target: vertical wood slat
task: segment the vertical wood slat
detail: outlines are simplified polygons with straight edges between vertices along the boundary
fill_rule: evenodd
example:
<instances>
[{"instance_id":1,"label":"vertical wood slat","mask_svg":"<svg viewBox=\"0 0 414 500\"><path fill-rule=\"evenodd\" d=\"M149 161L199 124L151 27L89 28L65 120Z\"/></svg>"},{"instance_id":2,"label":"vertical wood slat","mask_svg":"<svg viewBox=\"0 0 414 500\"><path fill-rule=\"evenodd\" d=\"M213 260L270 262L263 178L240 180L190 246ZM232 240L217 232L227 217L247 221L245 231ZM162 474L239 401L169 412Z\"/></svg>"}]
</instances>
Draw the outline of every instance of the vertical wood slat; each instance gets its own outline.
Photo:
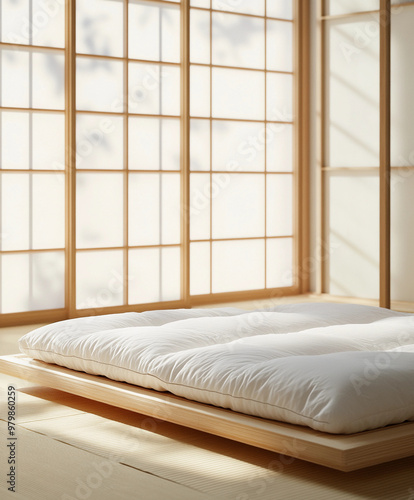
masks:
<instances>
[{"instance_id":1,"label":"vertical wood slat","mask_svg":"<svg viewBox=\"0 0 414 500\"><path fill-rule=\"evenodd\" d=\"M310 278L308 266L310 249L310 186L309 169L310 147L310 55L309 47L310 43L310 7L309 2L303 2L296 0L295 5L294 25L295 33L295 85L294 89L295 95L295 137L294 154L296 167L295 172L295 185L294 208L296 212L295 273L301 293L309 293L310 285Z\"/></svg>"},{"instance_id":2,"label":"vertical wood slat","mask_svg":"<svg viewBox=\"0 0 414 500\"><path fill-rule=\"evenodd\" d=\"M3 144L3 140L2 133L3 135L2 113L1 111L3 106L2 91L3 83L2 85L3 66L3 62L4 61L0 60L0 151L2 150ZM2 276L3 260L2 256L3 242L4 233L3 232L3 223L1 213L0 215L0 277ZM3 286L1 278L0 281L0 318L5 314L2 313L3 293ZM1 205L2 188L3 178L4 176L0 175L0 210L2 211L3 209ZM0 8L0 26L2 26L3 11ZM4 165L0 165L1 167Z\"/></svg>"},{"instance_id":3,"label":"vertical wood slat","mask_svg":"<svg viewBox=\"0 0 414 500\"><path fill-rule=\"evenodd\" d=\"M65 29L65 113L66 157L66 189L65 193L66 199L66 221L65 225L66 239L66 245L65 260L66 268L65 299L66 308L68 317L75 317L76 305L76 0L67 0L65 7L66 22Z\"/></svg>"},{"instance_id":4,"label":"vertical wood slat","mask_svg":"<svg viewBox=\"0 0 414 500\"><path fill-rule=\"evenodd\" d=\"M318 38L317 45L318 67L318 84L317 109L318 119L317 130L319 148L317 162L317 238L317 243L320 249L315 252L314 258L316 258L318 263L317 267L316 288L317 293L321 294L327 292L325 288L327 271L326 266L328 265L325 241L326 237L325 192L325 178L324 174L325 160L325 114L326 110L325 101L326 84L325 51L325 21L322 19L324 15L324 0L318 0Z\"/></svg>"},{"instance_id":5,"label":"vertical wood slat","mask_svg":"<svg viewBox=\"0 0 414 500\"><path fill-rule=\"evenodd\" d=\"M124 66L123 73L124 83L123 87L124 101L124 115L123 120L124 124L123 151L124 168L123 177L123 228L124 238L123 261L123 301L126 306L129 302L129 248L128 250L129 241L129 157L128 153L129 149L129 124L128 120L129 92L129 64L128 60L129 56L129 44L128 40L129 20L128 16L129 8L129 0L123 0L124 32L123 48L124 52L124 58L123 62Z\"/></svg>"},{"instance_id":6,"label":"vertical wood slat","mask_svg":"<svg viewBox=\"0 0 414 500\"><path fill-rule=\"evenodd\" d=\"M209 144L210 158L209 169L210 167L209 176L210 185L209 192L210 203L209 212L209 219L210 225L209 229L210 245L210 294L213 294L213 235L212 231L213 227L212 221L213 215L212 184L213 160L213 111L212 113L213 105L213 80L212 76L213 66L212 56L213 52L213 47L212 43L213 39L213 22L212 1L210 1L210 13L209 11L210 19L209 34L210 66L209 70L210 86L210 91L209 130L210 143Z\"/></svg>"},{"instance_id":7,"label":"vertical wood slat","mask_svg":"<svg viewBox=\"0 0 414 500\"><path fill-rule=\"evenodd\" d=\"M189 0L181 0L181 20L182 24L181 37L181 141L181 161L182 165L181 176L181 243L182 241L181 262L182 269L181 278L181 297L187 306L189 304L190 286L190 275L189 271L190 263L190 245L189 241L190 235L189 227L190 221L190 179L189 175L190 167L190 62L190 13Z\"/></svg>"},{"instance_id":8,"label":"vertical wood slat","mask_svg":"<svg viewBox=\"0 0 414 500\"><path fill-rule=\"evenodd\" d=\"M390 5L390 0L380 0L380 307L390 308L390 245L390 140L390 82L391 78L390 71L391 62L390 53L391 18Z\"/></svg>"},{"instance_id":9,"label":"vertical wood slat","mask_svg":"<svg viewBox=\"0 0 414 500\"><path fill-rule=\"evenodd\" d=\"M267 258L268 254L267 249L267 202L267 182L268 178L267 151L268 146L267 133L264 133L264 152L265 150L264 159L264 232L265 236L264 243L264 288L267 289ZM265 70L264 77L264 94L265 132L267 127L267 120L268 116L267 109L267 69L268 65L267 52L267 28L268 24L267 15L267 2L265 2L264 11L264 19L265 17L264 26L264 54L265 62L264 66Z\"/></svg>"}]
</instances>

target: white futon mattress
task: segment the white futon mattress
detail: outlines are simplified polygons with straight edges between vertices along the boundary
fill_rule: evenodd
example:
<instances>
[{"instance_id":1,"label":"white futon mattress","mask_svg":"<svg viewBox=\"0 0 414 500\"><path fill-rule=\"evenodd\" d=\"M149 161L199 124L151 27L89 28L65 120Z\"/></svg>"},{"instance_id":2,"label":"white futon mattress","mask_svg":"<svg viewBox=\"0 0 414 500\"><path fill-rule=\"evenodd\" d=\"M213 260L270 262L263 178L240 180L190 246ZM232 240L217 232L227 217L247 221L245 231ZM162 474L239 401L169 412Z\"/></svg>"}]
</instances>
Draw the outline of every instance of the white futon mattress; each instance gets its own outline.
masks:
<instances>
[{"instance_id":1,"label":"white futon mattress","mask_svg":"<svg viewBox=\"0 0 414 500\"><path fill-rule=\"evenodd\" d=\"M303 425L328 433L353 433L414 419L414 315L394 312L381 308L351 305L309 303L277 306L270 309L251 312L231 308L155 311L140 313L127 313L67 320L36 329L20 339L20 349L32 358L160 391L169 391L178 396L256 416Z\"/></svg>"}]
</instances>

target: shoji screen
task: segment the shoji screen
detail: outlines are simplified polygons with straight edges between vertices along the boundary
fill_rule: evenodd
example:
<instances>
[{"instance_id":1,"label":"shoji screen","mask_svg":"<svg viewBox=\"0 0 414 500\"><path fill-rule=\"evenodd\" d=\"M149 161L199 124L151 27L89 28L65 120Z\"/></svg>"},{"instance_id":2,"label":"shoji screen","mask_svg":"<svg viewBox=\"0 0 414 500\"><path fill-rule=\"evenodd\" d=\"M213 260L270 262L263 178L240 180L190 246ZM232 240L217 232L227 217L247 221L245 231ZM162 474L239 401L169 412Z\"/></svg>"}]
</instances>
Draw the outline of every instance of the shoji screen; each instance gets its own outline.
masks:
<instances>
[{"instance_id":1,"label":"shoji screen","mask_svg":"<svg viewBox=\"0 0 414 500\"><path fill-rule=\"evenodd\" d=\"M266 0L234 2L222 0L191 0L190 19L190 294L194 296L265 288L288 287L293 286L294 204L293 129L294 114L293 97L294 82L293 1Z\"/></svg>"},{"instance_id":2,"label":"shoji screen","mask_svg":"<svg viewBox=\"0 0 414 500\"><path fill-rule=\"evenodd\" d=\"M76 218L76 308L84 309L179 300L181 296L180 167L180 2L169 2L106 0L76 0L76 42L77 52L76 69L77 135Z\"/></svg>"},{"instance_id":3,"label":"shoji screen","mask_svg":"<svg viewBox=\"0 0 414 500\"><path fill-rule=\"evenodd\" d=\"M414 195L414 99L413 91L414 85L414 69L412 49L414 42L414 1L409 4L397 5L404 2L393 1L391 22L391 171L391 297L394 305L401 301L414 303L414 264L413 260L414 252L414 207L413 203Z\"/></svg>"},{"instance_id":4,"label":"shoji screen","mask_svg":"<svg viewBox=\"0 0 414 500\"><path fill-rule=\"evenodd\" d=\"M64 73L65 17L62 2L49 3L36 0L2 0L0 4L0 277L0 314L17 313L31 311L59 309L65 307L65 95Z\"/></svg>"},{"instance_id":5,"label":"shoji screen","mask_svg":"<svg viewBox=\"0 0 414 500\"><path fill-rule=\"evenodd\" d=\"M309 5L295 0L0 0L0 319L3 324L49 321L92 314L190 306L202 303L261 298L308 291L307 205L308 119L308 59Z\"/></svg>"},{"instance_id":6,"label":"shoji screen","mask_svg":"<svg viewBox=\"0 0 414 500\"><path fill-rule=\"evenodd\" d=\"M379 141L380 134L379 109L380 84L379 41L379 1L372 0L350 1L331 0L326 2L322 18L324 23L324 65L323 96L324 120L322 161L325 249L323 290L333 295L377 299L379 295Z\"/></svg>"},{"instance_id":7,"label":"shoji screen","mask_svg":"<svg viewBox=\"0 0 414 500\"><path fill-rule=\"evenodd\" d=\"M323 291L336 295L377 299L380 294L382 306L391 304L396 309L412 310L414 301L414 233L413 229L414 163L414 103L412 91L414 80L412 58L414 14L414 2L396 0L348 1L330 0L325 3L325 11L321 14L322 32L322 52L324 56L322 88L322 112L323 120L321 161L323 213L322 226L325 239L329 244L325 256Z\"/></svg>"}]
</instances>

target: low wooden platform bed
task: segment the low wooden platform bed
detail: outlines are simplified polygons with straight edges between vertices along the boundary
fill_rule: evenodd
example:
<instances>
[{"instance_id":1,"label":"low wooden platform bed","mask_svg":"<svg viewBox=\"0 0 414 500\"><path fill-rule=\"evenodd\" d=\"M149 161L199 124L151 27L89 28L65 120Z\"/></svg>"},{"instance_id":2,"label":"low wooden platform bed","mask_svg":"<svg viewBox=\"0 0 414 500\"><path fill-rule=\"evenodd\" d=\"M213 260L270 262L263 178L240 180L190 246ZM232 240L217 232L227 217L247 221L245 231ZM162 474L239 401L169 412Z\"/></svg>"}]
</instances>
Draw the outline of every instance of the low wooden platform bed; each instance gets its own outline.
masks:
<instances>
[{"instance_id":1,"label":"low wooden platform bed","mask_svg":"<svg viewBox=\"0 0 414 500\"><path fill-rule=\"evenodd\" d=\"M248 312L230 308L157 311L74 319L46 326L29 333L20 340L21 354L0 358L0 371L40 384L157 418L340 470L349 471L412 455L414 451L414 315L365 306L328 304L295 304L278 306L267 310Z\"/></svg>"}]
</instances>

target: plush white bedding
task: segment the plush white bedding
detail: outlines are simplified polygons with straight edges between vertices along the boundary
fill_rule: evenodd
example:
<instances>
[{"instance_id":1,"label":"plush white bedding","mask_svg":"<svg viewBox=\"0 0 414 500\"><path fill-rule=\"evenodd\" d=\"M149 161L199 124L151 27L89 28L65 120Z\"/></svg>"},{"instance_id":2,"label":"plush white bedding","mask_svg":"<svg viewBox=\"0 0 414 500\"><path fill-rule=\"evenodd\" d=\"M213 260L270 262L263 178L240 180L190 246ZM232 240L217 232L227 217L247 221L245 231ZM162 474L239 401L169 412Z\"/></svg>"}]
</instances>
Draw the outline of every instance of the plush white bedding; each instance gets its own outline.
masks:
<instances>
[{"instance_id":1,"label":"plush white bedding","mask_svg":"<svg viewBox=\"0 0 414 500\"><path fill-rule=\"evenodd\" d=\"M34 330L20 339L20 349L33 358L121 381L161 391L169 391L179 396L253 415L308 426L317 430L333 433L352 433L414 419L414 315L393 312L385 309L353 305L323 304L280 305L263 311L248 312L231 308L158 311L120 314L67 320Z\"/></svg>"}]
</instances>

